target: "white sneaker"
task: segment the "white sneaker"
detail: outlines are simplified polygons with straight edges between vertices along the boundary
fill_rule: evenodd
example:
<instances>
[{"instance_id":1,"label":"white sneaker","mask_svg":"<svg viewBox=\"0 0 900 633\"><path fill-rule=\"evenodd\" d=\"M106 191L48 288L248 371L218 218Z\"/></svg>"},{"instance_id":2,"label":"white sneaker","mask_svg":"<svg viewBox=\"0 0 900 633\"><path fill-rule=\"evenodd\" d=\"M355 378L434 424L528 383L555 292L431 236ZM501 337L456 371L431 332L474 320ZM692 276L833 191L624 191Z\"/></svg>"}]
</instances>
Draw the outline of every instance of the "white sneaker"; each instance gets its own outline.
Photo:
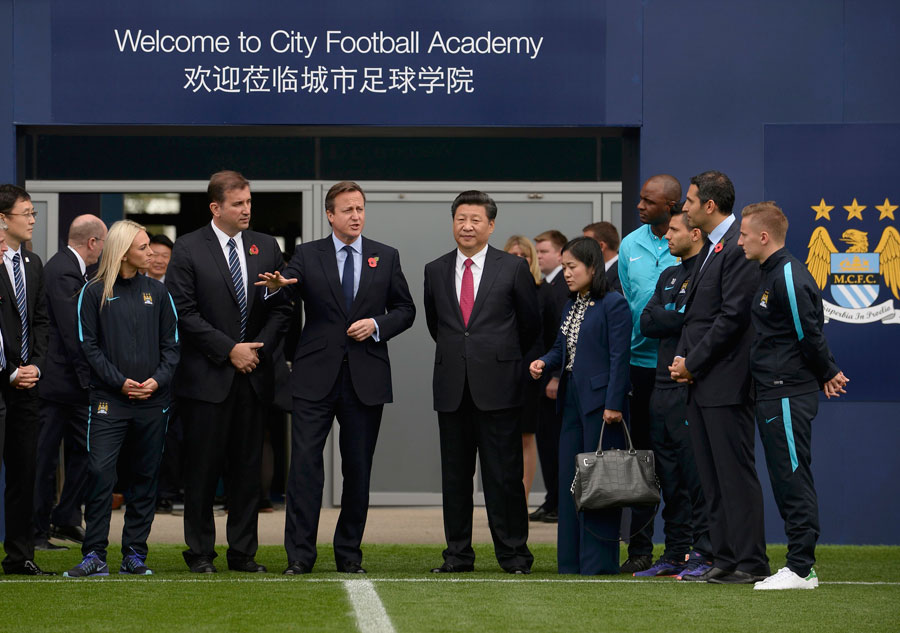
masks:
<instances>
[{"instance_id":1,"label":"white sneaker","mask_svg":"<svg viewBox=\"0 0 900 633\"><path fill-rule=\"evenodd\" d=\"M783 567L775 574L765 579L754 584L754 590L774 590L797 589L815 589L819 585L817 574L812 567L807 577L802 578L787 567Z\"/></svg>"}]
</instances>

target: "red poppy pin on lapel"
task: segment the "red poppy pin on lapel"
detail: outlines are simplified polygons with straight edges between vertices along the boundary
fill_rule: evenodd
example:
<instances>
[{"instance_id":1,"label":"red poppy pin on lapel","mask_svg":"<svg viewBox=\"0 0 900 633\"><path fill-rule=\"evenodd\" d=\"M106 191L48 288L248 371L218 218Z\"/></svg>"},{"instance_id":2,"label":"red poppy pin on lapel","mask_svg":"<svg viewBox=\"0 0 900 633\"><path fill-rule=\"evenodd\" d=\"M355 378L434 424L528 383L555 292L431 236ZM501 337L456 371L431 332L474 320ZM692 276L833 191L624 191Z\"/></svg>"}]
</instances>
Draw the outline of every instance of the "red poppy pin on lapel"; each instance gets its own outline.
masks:
<instances>
[{"instance_id":1,"label":"red poppy pin on lapel","mask_svg":"<svg viewBox=\"0 0 900 633\"><path fill-rule=\"evenodd\" d=\"M367 261L370 268L376 268L379 260L379 257L375 256L377 257L369 257Z\"/></svg>"},{"instance_id":2,"label":"red poppy pin on lapel","mask_svg":"<svg viewBox=\"0 0 900 633\"><path fill-rule=\"evenodd\" d=\"M723 242L721 241L715 245L714 250L715 253L719 253L723 248Z\"/></svg>"},{"instance_id":3,"label":"red poppy pin on lapel","mask_svg":"<svg viewBox=\"0 0 900 633\"><path fill-rule=\"evenodd\" d=\"M249 254L252 255L256 255L260 252L259 251L258 247L254 244L252 244L249 250Z\"/></svg>"}]
</instances>

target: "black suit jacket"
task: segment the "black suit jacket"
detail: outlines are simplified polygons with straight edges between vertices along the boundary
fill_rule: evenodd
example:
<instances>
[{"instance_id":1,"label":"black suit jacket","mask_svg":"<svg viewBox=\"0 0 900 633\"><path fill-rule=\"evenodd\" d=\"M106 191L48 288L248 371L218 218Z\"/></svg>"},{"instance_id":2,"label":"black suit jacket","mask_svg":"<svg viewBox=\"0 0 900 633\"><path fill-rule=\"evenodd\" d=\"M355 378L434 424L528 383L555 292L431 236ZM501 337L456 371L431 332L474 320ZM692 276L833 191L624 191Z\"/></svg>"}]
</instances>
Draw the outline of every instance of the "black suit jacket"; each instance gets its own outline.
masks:
<instances>
[{"instance_id":1,"label":"black suit jacket","mask_svg":"<svg viewBox=\"0 0 900 633\"><path fill-rule=\"evenodd\" d=\"M542 341L543 345L542 354L548 352L553 346L561 325L563 309L570 297L570 292L564 278L562 269L549 283L545 281L539 288L539 295L542 314ZM552 372L546 371L539 382L546 384L552 377L560 377L560 369Z\"/></svg>"},{"instance_id":2,"label":"black suit jacket","mask_svg":"<svg viewBox=\"0 0 900 633\"><path fill-rule=\"evenodd\" d=\"M609 284L610 288L620 294L624 294L621 282L619 278L618 269L618 260L616 260L610 268L605 271L606 277Z\"/></svg>"},{"instance_id":3,"label":"black suit jacket","mask_svg":"<svg viewBox=\"0 0 900 633\"><path fill-rule=\"evenodd\" d=\"M174 387L175 395L212 403L222 403L229 393L236 371L228 357L230 351L240 340L240 309L224 252L210 224L177 239L166 277L166 285L176 306L181 344L181 359L176 373ZM259 365L250 375L250 381L258 397L265 403L271 403L274 397L274 366L277 343L287 329L291 307L286 301L264 300L266 288L253 286L260 273L281 270L284 265L282 253L272 236L248 230L242 232L243 247L246 259L248 276L246 342L262 342Z\"/></svg>"},{"instance_id":4,"label":"black suit jacket","mask_svg":"<svg viewBox=\"0 0 900 633\"><path fill-rule=\"evenodd\" d=\"M752 298L759 282L759 265L746 259L738 244L740 221L736 218L721 240L722 247L717 253L714 246L705 267L703 263L710 248L709 242L697 257L697 266L703 267L691 277L686 302L685 319L677 353L685 357L685 364L696 380L691 387L691 396L702 406L719 406L743 404L748 401L750 380L749 365L749 351L753 336L750 320Z\"/></svg>"},{"instance_id":5,"label":"black suit jacket","mask_svg":"<svg viewBox=\"0 0 900 633\"><path fill-rule=\"evenodd\" d=\"M460 407L466 382L475 406L481 410L496 410L520 406L523 401L523 356L540 334L541 318L534 279L525 260L489 246L468 327L464 326L455 285L456 249L426 265L425 272L424 297L427 325L436 345L433 385L434 409L440 412L454 412Z\"/></svg>"},{"instance_id":6,"label":"black suit jacket","mask_svg":"<svg viewBox=\"0 0 900 633\"><path fill-rule=\"evenodd\" d=\"M284 288L287 296L299 294L303 301L305 320L294 356L291 381L292 396L314 401L324 399L332 389L345 356L348 360L352 382L357 395L364 404L373 405L388 403L393 401L390 362L386 342L414 324L415 307L400 265L398 251L393 247L362 237L362 266L357 292L348 314L341 285L333 239L330 235L326 238L299 245L284 273L285 278L298 278L298 284ZM374 318L378 326L379 342L370 337L360 343L351 339L346 332L351 323L364 318Z\"/></svg>"},{"instance_id":7,"label":"black suit jacket","mask_svg":"<svg viewBox=\"0 0 900 633\"><path fill-rule=\"evenodd\" d=\"M49 347L40 382L40 396L45 399L72 405L89 404L90 370L80 344L77 329L77 312L78 294L85 282L76 256L69 248L65 247L52 256L45 267L43 275L49 321Z\"/></svg>"},{"instance_id":8,"label":"black suit jacket","mask_svg":"<svg viewBox=\"0 0 900 633\"><path fill-rule=\"evenodd\" d=\"M43 376L47 349L49 324L43 279L43 266L39 256L23 247L21 251L25 277L30 349L28 364L37 366ZM13 285L4 263L0 272L0 311L2 315L4 342L7 369L10 373L21 364L22 328Z\"/></svg>"}]
</instances>

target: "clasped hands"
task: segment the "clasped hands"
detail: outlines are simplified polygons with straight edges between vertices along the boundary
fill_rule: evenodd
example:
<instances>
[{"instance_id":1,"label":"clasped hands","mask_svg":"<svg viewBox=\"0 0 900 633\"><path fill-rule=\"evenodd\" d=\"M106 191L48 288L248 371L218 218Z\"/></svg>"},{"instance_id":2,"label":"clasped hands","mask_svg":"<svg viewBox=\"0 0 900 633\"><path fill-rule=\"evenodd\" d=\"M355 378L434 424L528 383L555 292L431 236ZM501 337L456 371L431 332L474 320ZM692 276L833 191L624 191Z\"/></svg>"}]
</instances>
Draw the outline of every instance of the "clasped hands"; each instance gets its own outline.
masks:
<instances>
[{"instance_id":1,"label":"clasped hands","mask_svg":"<svg viewBox=\"0 0 900 633\"><path fill-rule=\"evenodd\" d=\"M40 375L38 368L34 365L18 366L15 379L11 383L15 388L23 390L32 388L38 383Z\"/></svg>"},{"instance_id":2,"label":"clasped hands","mask_svg":"<svg viewBox=\"0 0 900 633\"><path fill-rule=\"evenodd\" d=\"M159 386L155 379L150 378L141 383L131 379L126 379L120 391L131 399L136 400L145 400L149 399Z\"/></svg>"}]
</instances>

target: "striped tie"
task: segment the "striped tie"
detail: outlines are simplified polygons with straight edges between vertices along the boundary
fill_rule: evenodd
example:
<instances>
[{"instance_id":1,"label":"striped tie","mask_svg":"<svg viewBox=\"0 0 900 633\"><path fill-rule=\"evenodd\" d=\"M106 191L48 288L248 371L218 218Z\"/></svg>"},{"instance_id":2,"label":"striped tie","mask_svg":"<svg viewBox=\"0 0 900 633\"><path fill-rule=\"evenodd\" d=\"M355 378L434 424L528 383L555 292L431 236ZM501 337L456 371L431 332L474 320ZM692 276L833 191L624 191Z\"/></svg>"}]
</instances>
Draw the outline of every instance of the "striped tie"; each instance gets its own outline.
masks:
<instances>
[{"instance_id":1,"label":"striped tie","mask_svg":"<svg viewBox=\"0 0 900 633\"><path fill-rule=\"evenodd\" d=\"M246 331L247 317L247 306L246 295L243 282L243 278L235 240L231 237L228 242L229 250L229 267L241 312L241 336L239 340L244 341Z\"/></svg>"},{"instance_id":2,"label":"striped tie","mask_svg":"<svg viewBox=\"0 0 900 633\"><path fill-rule=\"evenodd\" d=\"M21 362L24 366L29 358L29 331L27 313L27 306L24 279L20 263L20 254L16 253L13 257L13 265L16 302L21 321L22 327Z\"/></svg>"}]
</instances>

